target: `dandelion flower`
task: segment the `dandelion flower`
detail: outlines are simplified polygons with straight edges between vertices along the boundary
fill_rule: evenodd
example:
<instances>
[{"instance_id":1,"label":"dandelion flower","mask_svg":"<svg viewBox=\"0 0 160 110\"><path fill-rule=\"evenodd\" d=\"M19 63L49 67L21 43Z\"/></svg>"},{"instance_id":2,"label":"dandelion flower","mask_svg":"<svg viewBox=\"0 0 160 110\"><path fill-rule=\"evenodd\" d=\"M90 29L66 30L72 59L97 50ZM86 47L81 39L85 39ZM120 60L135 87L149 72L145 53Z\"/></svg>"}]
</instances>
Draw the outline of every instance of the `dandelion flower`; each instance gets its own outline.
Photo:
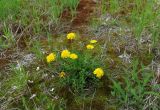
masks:
<instances>
[{"instance_id":1,"label":"dandelion flower","mask_svg":"<svg viewBox=\"0 0 160 110\"><path fill-rule=\"evenodd\" d=\"M62 78L64 78L66 74L64 73L66 72L61 72L60 74L59 72L59 77Z\"/></svg>"},{"instance_id":2,"label":"dandelion flower","mask_svg":"<svg viewBox=\"0 0 160 110\"><path fill-rule=\"evenodd\" d=\"M57 56L53 53L50 53L46 58L47 62L49 63L53 61L55 61L56 57Z\"/></svg>"},{"instance_id":3,"label":"dandelion flower","mask_svg":"<svg viewBox=\"0 0 160 110\"><path fill-rule=\"evenodd\" d=\"M75 39L76 35L75 33L69 33L68 35L67 33L67 38L68 40L72 40Z\"/></svg>"},{"instance_id":4,"label":"dandelion flower","mask_svg":"<svg viewBox=\"0 0 160 110\"><path fill-rule=\"evenodd\" d=\"M77 59L79 57L77 55L73 53L74 54L70 54L70 58L73 59Z\"/></svg>"},{"instance_id":5,"label":"dandelion flower","mask_svg":"<svg viewBox=\"0 0 160 110\"><path fill-rule=\"evenodd\" d=\"M90 40L91 45L92 44L97 43L97 40Z\"/></svg>"},{"instance_id":6,"label":"dandelion flower","mask_svg":"<svg viewBox=\"0 0 160 110\"><path fill-rule=\"evenodd\" d=\"M91 50L92 48L93 50L94 46L90 44L89 43L86 47L86 48Z\"/></svg>"},{"instance_id":7,"label":"dandelion flower","mask_svg":"<svg viewBox=\"0 0 160 110\"><path fill-rule=\"evenodd\" d=\"M63 50L61 53L61 58L66 58L70 57L70 52L67 50Z\"/></svg>"},{"instance_id":8,"label":"dandelion flower","mask_svg":"<svg viewBox=\"0 0 160 110\"><path fill-rule=\"evenodd\" d=\"M93 73L94 74L95 74L97 78L101 79L101 78L104 74L104 72L102 68L96 68Z\"/></svg>"}]
</instances>

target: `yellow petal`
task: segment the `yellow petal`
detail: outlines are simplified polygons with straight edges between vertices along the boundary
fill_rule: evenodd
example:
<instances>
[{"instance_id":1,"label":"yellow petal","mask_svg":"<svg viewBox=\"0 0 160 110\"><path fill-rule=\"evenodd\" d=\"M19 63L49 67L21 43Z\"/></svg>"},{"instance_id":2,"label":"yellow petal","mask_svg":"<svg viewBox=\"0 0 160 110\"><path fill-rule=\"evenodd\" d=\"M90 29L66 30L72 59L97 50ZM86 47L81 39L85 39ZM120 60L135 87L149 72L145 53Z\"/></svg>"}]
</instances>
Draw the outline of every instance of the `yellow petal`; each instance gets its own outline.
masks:
<instances>
[{"instance_id":1,"label":"yellow petal","mask_svg":"<svg viewBox=\"0 0 160 110\"><path fill-rule=\"evenodd\" d=\"M70 57L70 52L67 50L63 50L61 53L61 58L66 58Z\"/></svg>"},{"instance_id":2,"label":"yellow petal","mask_svg":"<svg viewBox=\"0 0 160 110\"><path fill-rule=\"evenodd\" d=\"M90 40L90 43L95 44L93 43L97 43L97 40Z\"/></svg>"},{"instance_id":3,"label":"yellow petal","mask_svg":"<svg viewBox=\"0 0 160 110\"><path fill-rule=\"evenodd\" d=\"M95 73L96 77L101 78L104 74L104 72L102 68L96 68L93 73L94 75Z\"/></svg>"},{"instance_id":4,"label":"yellow petal","mask_svg":"<svg viewBox=\"0 0 160 110\"><path fill-rule=\"evenodd\" d=\"M86 47L86 48L91 50L92 48L93 50L94 46L90 44L89 43Z\"/></svg>"},{"instance_id":5,"label":"yellow petal","mask_svg":"<svg viewBox=\"0 0 160 110\"><path fill-rule=\"evenodd\" d=\"M73 59L77 59L79 57L77 55L73 53L74 54L70 54L70 58Z\"/></svg>"},{"instance_id":6,"label":"yellow petal","mask_svg":"<svg viewBox=\"0 0 160 110\"><path fill-rule=\"evenodd\" d=\"M50 53L46 58L47 62L49 63L53 61L55 61L56 57L57 56L53 53Z\"/></svg>"},{"instance_id":7,"label":"yellow petal","mask_svg":"<svg viewBox=\"0 0 160 110\"><path fill-rule=\"evenodd\" d=\"M67 35L67 39L71 40L75 39L76 35L75 33L70 33L68 34Z\"/></svg>"}]
</instances>

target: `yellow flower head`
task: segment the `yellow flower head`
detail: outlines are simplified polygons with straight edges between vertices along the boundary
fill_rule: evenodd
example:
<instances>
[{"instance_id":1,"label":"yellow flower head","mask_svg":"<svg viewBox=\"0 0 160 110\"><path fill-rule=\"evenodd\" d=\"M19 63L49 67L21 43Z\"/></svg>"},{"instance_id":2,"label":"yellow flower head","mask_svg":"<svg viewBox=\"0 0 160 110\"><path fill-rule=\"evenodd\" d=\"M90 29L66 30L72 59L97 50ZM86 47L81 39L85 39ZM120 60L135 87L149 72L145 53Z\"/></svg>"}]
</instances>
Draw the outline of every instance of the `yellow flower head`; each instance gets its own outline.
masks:
<instances>
[{"instance_id":1,"label":"yellow flower head","mask_svg":"<svg viewBox=\"0 0 160 110\"><path fill-rule=\"evenodd\" d=\"M67 33L67 38L68 40L72 40L75 39L76 35L75 33L69 33L68 35Z\"/></svg>"},{"instance_id":2,"label":"yellow flower head","mask_svg":"<svg viewBox=\"0 0 160 110\"><path fill-rule=\"evenodd\" d=\"M60 74L59 72L59 77L62 78L64 78L66 74L64 73L66 72L61 72Z\"/></svg>"},{"instance_id":3,"label":"yellow flower head","mask_svg":"<svg viewBox=\"0 0 160 110\"><path fill-rule=\"evenodd\" d=\"M67 50L63 50L61 53L61 58L66 58L70 57L70 52Z\"/></svg>"},{"instance_id":4,"label":"yellow flower head","mask_svg":"<svg viewBox=\"0 0 160 110\"><path fill-rule=\"evenodd\" d=\"M93 73L94 74L95 74L97 78L101 79L101 78L104 74L104 72L102 68L96 68Z\"/></svg>"},{"instance_id":5,"label":"yellow flower head","mask_svg":"<svg viewBox=\"0 0 160 110\"><path fill-rule=\"evenodd\" d=\"M91 45L92 44L97 43L97 40L90 40Z\"/></svg>"},{"instance_id":6,"label":"yellow flower head","mask_svg":"<svg viewBox=\"0 0 160 110\"><path fill-rule=\"evenodd\" d=\"M79 57L77 55L73 53L74 54L70 54L70 58L73 59L77 59Z\"/></svg>"},{"instance_id":7,"label":"yellow flower head","mask_svg":"<svg viewBox=\"0 0 160 110\"><path fill-rule=\"evenodd\" d=\"M56 57L57 56L53 53L50 53L46 58L47 62L49 63L53 61L55 61Z\"/></svg>"},{"instance_id":8,"label":"yellow flower head","mask_svg":"<svg viewBox=\"0 0 160 110\"><path fill-rule=\"evenodd\" d=\"M89 44L85 47L88 49L93 49L95 47L93 45Z\"/></svg>"}]
</instances>

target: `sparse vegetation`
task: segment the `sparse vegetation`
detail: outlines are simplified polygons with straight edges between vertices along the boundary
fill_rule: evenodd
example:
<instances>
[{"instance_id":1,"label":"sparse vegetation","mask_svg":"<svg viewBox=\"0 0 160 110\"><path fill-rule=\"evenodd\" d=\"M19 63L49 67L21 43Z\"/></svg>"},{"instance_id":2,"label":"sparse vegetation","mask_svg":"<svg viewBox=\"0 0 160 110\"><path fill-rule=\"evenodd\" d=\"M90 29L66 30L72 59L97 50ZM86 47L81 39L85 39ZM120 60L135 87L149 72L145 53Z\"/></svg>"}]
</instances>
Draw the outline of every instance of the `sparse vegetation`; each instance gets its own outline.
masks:
<instances>
[{"instance_id":1,"label":"sparse vegetation","mask_svg":"<svg viewBox=\"0 0 160 110\"><path fill-rule=\"evenodd\" d=\"M25 110L111 110L160 110L160 105L160 33L160 0L72 0L0 0L0 110L16 109Z\"/></svg>"}]
</instances>

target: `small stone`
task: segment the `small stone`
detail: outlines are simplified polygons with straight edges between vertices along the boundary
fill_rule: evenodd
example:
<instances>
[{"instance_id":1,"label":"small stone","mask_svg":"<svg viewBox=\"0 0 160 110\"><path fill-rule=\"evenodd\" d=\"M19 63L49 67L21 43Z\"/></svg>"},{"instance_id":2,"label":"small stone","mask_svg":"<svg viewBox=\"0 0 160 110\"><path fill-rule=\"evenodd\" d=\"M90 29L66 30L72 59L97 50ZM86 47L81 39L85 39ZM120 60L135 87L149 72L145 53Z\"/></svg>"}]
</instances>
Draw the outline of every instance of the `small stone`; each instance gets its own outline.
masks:
<instances>
[{"instance_id":1,"label":"small stone","mask_svg":"<svg viewBox=\"0 0 160 110\"><path fill-rule=\"evenodd\" d=\"M15 90L17 89L17 86L13 86L12 89Z\"/></svg>"},{"instance_id":2,"label":"small stone","mask_svg":"<svg viewBox=\"0 0 160 110\"><path fill-rule=\"evenodd\" d=\"M57 100L59 97L60 96L56 96L53 98Z\"/></svg>"},{"instance_id":3,"label":"small stone","mask_svg":"<svg viewBox=\"0 0 160 110\"><path fill-rule=\"evenodd\" d=\"M36 71L39 71L40 69L40 67L38 67L37 66Z\"/></svg>"},{"instance_id":4,"label":"small stone","mask_svg":"<svg viewBox=\"0 0 160 110\"><path fill-rule=\"evenodd\" d=\"M53 75L50 77L54 78L56 76Z\"/></svg>"},{"instance_id":5,"label":"small stone","mask_svg":"<svg viewBox=\"0 0 160 110\"><path fill-rule=\"evenodd\" d=\"M55 89L53 88L49 91L53 92Z\"/></svg>"},{"instance_id":6,"label":"small stone","mask_svg":"<svg viewBox=\"0 0 160 110\"><path fill-rule=\"evenodd\" d=\"M29 80L28 81L29 83L33 83L33 81Z\"/></svg>"},{"instance_id":7,"label":"small stone","mask_svg":"<svg viewBox=\"0 0 160 110\"><path fill-rule=\"evenodd\" d=\"M34 94L29 98L32 99L37 96L36 95L36 94Z\"/></svg>"},{"instance_id":8,"label":"small stone","mask_svg":"<svg viewBox=\"0 0 160 110\"><path fill-rule=\"evenodd\" d=\"M125 52L121 55L117 57L121 58L124 62L129 63L131 63L130 57L132 56L130 55L129 55Z\"/></svg>"}]
</instances>

